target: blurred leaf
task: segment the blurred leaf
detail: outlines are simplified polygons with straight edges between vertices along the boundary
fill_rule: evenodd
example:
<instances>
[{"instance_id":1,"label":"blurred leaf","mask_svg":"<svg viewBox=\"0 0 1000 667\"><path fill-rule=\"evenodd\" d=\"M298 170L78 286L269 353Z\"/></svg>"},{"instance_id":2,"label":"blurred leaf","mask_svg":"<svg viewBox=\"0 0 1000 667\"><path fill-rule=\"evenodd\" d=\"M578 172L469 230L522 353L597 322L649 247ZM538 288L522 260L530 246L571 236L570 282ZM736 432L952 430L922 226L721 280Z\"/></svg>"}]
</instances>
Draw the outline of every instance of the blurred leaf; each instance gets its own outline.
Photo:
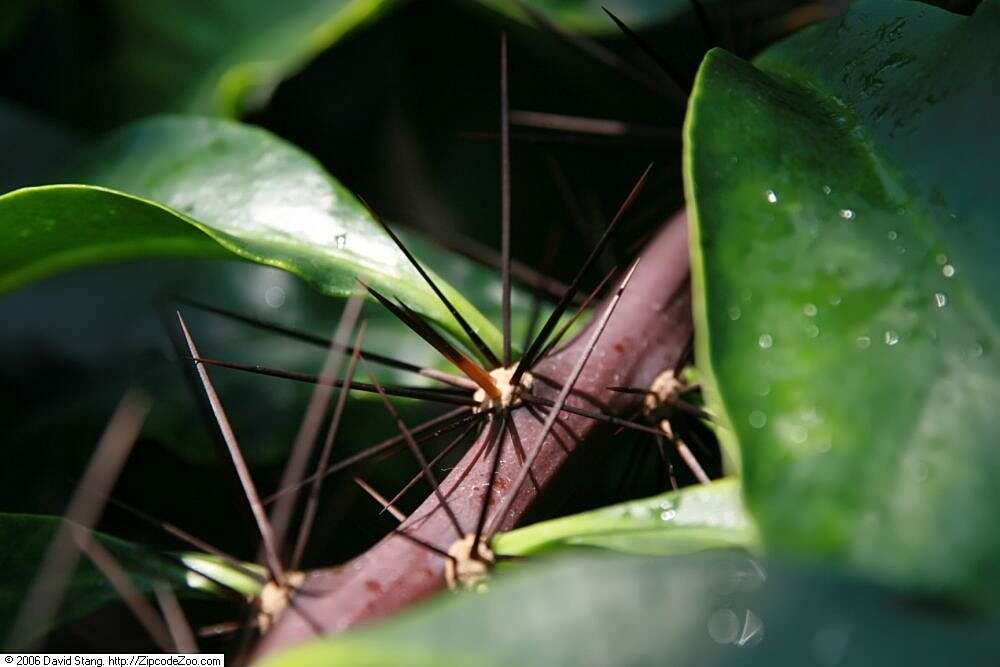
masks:
<instances>
[{"instance_id":1,"label":"blurred leaf","mask_svg":"<svg viewBox=\"0 0 1000 667\"><path fill-rule=\"evenodd\" d=\"M97 76L101 85L117 99L117 116L132 119L166 110L184 111L237 117L245 108L263 105L281 80L294 72L319 53L393 6L397 0L294 0L283 2L260 0L217 0L209 4L195 0L164 2L137 2L118 0L112 4L111 50Z\"/></svg>"},{"instance_id":2,"label":"blurred leaf","mask_svg":"<svg viewBox=\"0 0 1000 667\"><path fill-rule=\"evenodd\" d=\"M982 600L1000 593L1000 538L993 521L1000 504L997 398L1000 394L1000 318L995 251L1000 244L998 171L1000 76L1000 2L987 0L970 19L914 2L868 0L854 4L846 16L805 31L759 56L756 68L718 49L709 54L700 72L687 121L686 175L691 218L699 361L709 380L713 412L728 417L730 428L719 435L740 446L748 505L770 552L807 553L847 563L923 589Z\"/></svg>"},{"instance_id":3,"label":"blurred leaf","mask_svg":"<svg viewBox=\"0 0 1000 667\"><path fill-rule=\"evenodd\" d=\"M723 479L706 486L691 486L672 492L539 523L497 535L491 547L498 555L522 556L570 547L596 547L638 555L668 555L688 553L718 547L750 547L754 541L752 528L743 508L741 487L736 479Z\"/></svg>"},{"instance_id":4,"label":"blurred leaf","mask_svg":"<svg viewBox=\"0 0 1000 667\"><path fill-rule=\"evenodd\" d=\"M236 568L221 558L208 554L196 552L176 554L186 567L185 585L192 590L209 592L215 595L221 595L221 585L238 592L249 598L256 598L260 593L262 587L259 580ZM267 570L258 564L242 562L242 566L263 576L267 576Z\"/></svg>"},{"instance_id":5,"label":"blurred leaf","mask_svg":"<svg viewBox=\"0 0 1000 667\"><path fill-rule=\"evenodd\" d=\"M94 537L108 550L129 574L137 588L151 594L157 581L169 585L177 595L185 597L213 597L229 599L216 584L190 571L194 569L247 595L256 595L260 585L235 569L205 554L183 554L175 559L131 543L100 533L93 533ZM53 516L0 513L0 541L5 545L0 551L0 629L10 627L36 575L37 568L42 561L63 520ZM104 575L81 554L80 562L68 581L62 606L57 617L51 621L53 627L68 621L85 616L108 603L119 600L119 596ZM39 635L52 628L36 628Z\"/></svg>"},{"instance_id":6,"label":"blurred leaf","mask_svg":"<svg viewBox=\"0 0 1000 667\"><path fill-rule=\"evenodd\" d=\"M177 117L162 117L127 126L91 150L70 180L90 185L56 185L22 189L0 197L0 232L7 240L0 247L0 290L76 266L123 258L165 255L221 256L220 246L246 259L283 268L300 276L328 295L345 296L357 287L355 279L360 277L442 324L463 341L461 328L356 199L306 155L265 131L224 121ZM499 332L452 287L442 283L441 288L491 347L500 349Z\"/></svg>"},{"instance_id":7,"label":"blurred leaf","mask_svg":"<svg viewBox=\"0 0 1000 667\"><path fill-rule=\"evenodd\" d=\"M305 667L311 665L510 665L541 666L668 665L676 666L881 664L890 655L895 665L980 664L996 653L993 638L998 624L944 613L923 605L908 604L890 592L828 569L814 570L760 562L738 553L717 552L670 558L617 557L557 559L496 580L487 594L448 595L375 627L336 639L316 640L263 661L269 667Z\"/></svg>"}]
</instances>

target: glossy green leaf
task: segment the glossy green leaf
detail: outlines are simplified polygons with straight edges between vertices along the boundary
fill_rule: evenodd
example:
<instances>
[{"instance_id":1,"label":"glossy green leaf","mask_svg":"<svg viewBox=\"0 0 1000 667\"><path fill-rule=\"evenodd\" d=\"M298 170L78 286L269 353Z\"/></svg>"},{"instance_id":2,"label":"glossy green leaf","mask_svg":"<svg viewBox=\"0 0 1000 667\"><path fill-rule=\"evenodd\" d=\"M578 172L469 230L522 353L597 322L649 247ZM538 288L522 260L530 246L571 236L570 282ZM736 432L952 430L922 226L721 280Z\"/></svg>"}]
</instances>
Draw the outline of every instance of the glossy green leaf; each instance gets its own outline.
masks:
<instances>
[{"instance_id":1,"label":"glossy green leaf","mask_svg":"<svg viewBox=\"0 0 1000 667\"><path fill-rule=\"evenodd\" d=\"M775 666L882 664L887 656L902 665L977 664L996 652L993 637L998 623L938 612L925 605L908 605L887 591L828 569L820 571L760 561L737 553L717 552L670 558L615 557L559 559L498 579L486 594L449 595L378 626L339 638L308 643L263 661L267 667L304 667L334 664L412 666L518 665L551 667L588 665Z\"/></svg>"},{"instance_id":2,"label":"glossy green leaf","mask_svg":"<svg viewBox=\"0 0 1000 667\"><path fill-rule=\"evenodd\" d=\"M170 586L180 597L223 597L222 589L205 577L199 576L194 570L252 597L259 591L259 583L212 557L204 554L179 554L177 558L168 557L132 543L99 533L93 533L96 538L128 573L139 590L150 594L158 581ZM0 513L0 541L4 546L0 551L0 629L9 629L44 557L62 522L59 517L37 515ZM82 556L80 562L68 582L58 616L52 620L51 627L82 617L120 598L101 572ZM40 635L48 628L35 628Z\"/></svg>"},{"instance_id":3,"label":"glossy green leaf","mask_svg":"<svg viewBox=\"0 0 1000 667\"><path fill-rule=\"evenodd\" d=\"M243 258L292 271L328 295L343 296L357 288L356 277L400 298L464 340L460 327L356 199L304 153L262 130L225 121L179 117L162 117L130 125L95 146L65 180L86 185L54 185L22 189L0 197L0 289L7 289L61 270L101 261L158 255L221 256L223 247ZM466 299L445 283L442 289L488 344L499 350L500 334Z\"/></svg>"},{"instance_id":4,"label":"glossy green leaf","mask_svg":"<svg viewBox=\"0 0 1000 667\"><path fill-rule=\"evenodd\" d=\"M730 429L719 432L741 448L746 496L767 548L779 552L807 553L844 562L921 589L981 600L1000 593L1000 537L993 520L1000 507L1000 450L994 445L1000 429L999 293L994 252L999 247L1000 109L1000 1L988 0L968 19L916 2L869 0L856 3L844 17L803 32L763 53L753 66L721 50L710 52L699 73L686 126L686 177L691 219L699 362L712 380L712 410L728 418Z\"/></svg>"},{"instance_id":5,"label":"glossy green leaf","mask_svg":"<svg viewBox=\"0 0 1000 667\"><path fill-rule=\"evenodd\" d=\"M645 499L632 501L579 514L542 522L497 535L491 547L498 555L525 556L571 547L595 547L639 555L674 555L721 547L751 547L754 541L752 527L744 512L740 485L736 479L723 479L706 486L693 486Z\"/></svg>"}]
</instances>

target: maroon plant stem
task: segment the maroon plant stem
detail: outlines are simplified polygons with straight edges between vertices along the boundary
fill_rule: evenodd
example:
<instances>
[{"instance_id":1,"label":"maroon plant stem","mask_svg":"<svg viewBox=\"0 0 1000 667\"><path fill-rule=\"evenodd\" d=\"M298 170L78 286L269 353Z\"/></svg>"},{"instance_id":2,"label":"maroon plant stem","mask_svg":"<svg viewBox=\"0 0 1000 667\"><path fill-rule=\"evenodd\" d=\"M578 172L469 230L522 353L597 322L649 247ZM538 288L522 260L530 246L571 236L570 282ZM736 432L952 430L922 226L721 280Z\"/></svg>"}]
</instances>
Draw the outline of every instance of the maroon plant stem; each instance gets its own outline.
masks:
<instances>
[{"instance_id":1,"label":"maroon plant stem","mask_svg":"<svg viewBox=\"0 0 1000 667\"><path fill-rule=\"evenodd\" d=\"M639 266L577 382L568 404L592 409L594 399L618 415L636 407L643 397L607 390L613 386L648 386L663 369L673 367L683 353L693 330L688 285L689 268L686 217L682 212L665 225L644 250ZM445 586L443 557L392 533L363 554L342 566L310 572L296 603L328 633L340 632L361 623L383 617L441 590ZM545 441L532 469L533 483L526 484L499 524L502 531L516 526L546 485L599 426L594 420L564 412L559 421L577 437L569 439L561 426ZM465 531L473 533L492 466L492 457L479 455L487 435L485 430L463 458L439 486ZM455 542L455 530L433 494L401 525L403 530L446 551ZM258 658L316 636L313 628L297 613L286 613L262 640L257 652ZM586 330L565 346L537 364L536 371L559 381L570 372L588 338ZM491 523L521 465L508 436L503 442L504 449L497 473L487 521ZM537 445L542 425L526 409L516 409L511 418L529 455ZM546 383L535 383L535 391L541 398L554 399L557 391Z\"/></svg>"}]
</instances>

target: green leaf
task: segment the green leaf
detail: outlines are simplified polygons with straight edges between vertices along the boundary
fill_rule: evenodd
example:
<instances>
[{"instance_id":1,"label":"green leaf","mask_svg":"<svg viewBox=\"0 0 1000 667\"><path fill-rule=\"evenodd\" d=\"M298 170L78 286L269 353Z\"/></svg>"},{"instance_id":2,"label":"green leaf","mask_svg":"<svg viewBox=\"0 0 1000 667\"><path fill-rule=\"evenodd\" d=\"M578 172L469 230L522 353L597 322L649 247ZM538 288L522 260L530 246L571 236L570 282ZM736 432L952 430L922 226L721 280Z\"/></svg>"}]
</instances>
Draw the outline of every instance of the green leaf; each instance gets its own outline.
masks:
<instances>
[{"instance_id":1,"label":"green leaf","mask_svg":"<svg viewBox=\"0 0 1000 667\"><path fill-rule=\"evenodd\" d=\"M187 587L195 591L204 591L217 595L221 594L220 584L244 595L249 599L256 598L260 593L262 588L259 580L235 568L231 564L216 556L197 552L187 552L176 555L188 569L184 582ZM253 563L243 563L242 566L263 576L267 576L266 568Z\"/></svg>"},{"instance_id":2,"label":"green leaf","mask_svg":"<svg viewBox=\"0 0 1000 667\"><path fill-rule=\"evenodd\" d=\"M208 7L196 0L169 3L117 1L112 9L114 19L106 36L109 52L95 78L106 94L113 92L117 112L127 111L127 119L170 110L236 116L248 107L262 106L280 82L319 53L395 5L397 0L292 0L288 2L269 2L265 0L221 0Z\"/></svg>"},{"instance_id":3,"label":"green leaf","mask_svg":"<svg viewBox=\"0 0 1000 667\"><path fill-rule=\"evenodd\" d=\"M179 117L161 117L126 126L93 148L72 172L69 181L87 185L52 185L19 190L0 197L0 291L63 270L100 261L161 255L221 256L220 246L243 258L292 271L329 296L345 296L356 288L356 277L397 297L438 322L461 340L466 340L458 324L357 200L301 151L262 130L225 121ZM499 350L500 334L463 296L442 281L441 288L488 344Z\"/></svg>"},{"instance_id":4,"label":"green leaf","mask_svg":"<svg viewBox=\"0 0 1000 667\"><path fill-rule=\"evenodd\" d=\"M829 569L817 570L759 561L738 553L716 552L673 558L601 557L556 559L496 580L487 594L448 595L375 627L338 638L314 641L264 660L265 667L307 667L313 665L513 665L553 667L587 665L743 665L779 666L880 664L890 654L895 665L976 664L994 652L996 622L971 619L904 602L890 592Z\"/></svg>"},{"instance_id":5,"label":"green leaf","mask_svg":"<svg viewBox=\"0 0 1000 667\"><path fill-rule=\"evenodd\" d=\"M223 592L216 584L192 571L196 570L251 597L260 590L257 582L211 556L193 553L178 555L187 567L176 560L132 543L99 533L93 533L94 537L110 552L131 577L138 589L150 594L158 581L169 586L181 597L223 597ZM9 628L35 578L38 566L42 561L63 520L54 516L0 513L0 541L5 545L0 551L0 628ZM88 615L106 604L119 599L115 590L100 572L82 555L80 562L70 578L64 594L64 602L50 628L36 628L39 635L60 624Z\"/></svg>"},{"instance_id":6,"label":"green leaf","mask_svg":"<svg viewBox=\"0 0 1000 667\"><path fill-rule=\"evenodd\" d=\"M687 553L717 547L750 547L753 543L753 530L744 512L740 485L736 479L723 479L706 486L692 486L664 494L539 523L497 535L491 547L498 555L523 556L569 547L596 547L639 555L669 555Z\"/></svg>"},{"instance_id":7,"label":"green leaf","mask_svg":"<svg viewBox=\"0 0 1000 667\"><path fill-rule=\"evenodd\" d=\"M871 0L856 3L844 17L805 31L759 56L755 67L719 49L710 53L699 72L686 126L686 182L691 215L698 360L709 378L711 408L730 423L719 433L741 449L747 502L770 551L812 554L846 563L922 589L982 600L1000 593L1000 536L993 523L1000 504L997 398L1000 394L1000 296L995 288L1000 206L1000 115L1000 50L1000 1L988 0L969 19L915 2Z\"/></svg>"}]
</instances>

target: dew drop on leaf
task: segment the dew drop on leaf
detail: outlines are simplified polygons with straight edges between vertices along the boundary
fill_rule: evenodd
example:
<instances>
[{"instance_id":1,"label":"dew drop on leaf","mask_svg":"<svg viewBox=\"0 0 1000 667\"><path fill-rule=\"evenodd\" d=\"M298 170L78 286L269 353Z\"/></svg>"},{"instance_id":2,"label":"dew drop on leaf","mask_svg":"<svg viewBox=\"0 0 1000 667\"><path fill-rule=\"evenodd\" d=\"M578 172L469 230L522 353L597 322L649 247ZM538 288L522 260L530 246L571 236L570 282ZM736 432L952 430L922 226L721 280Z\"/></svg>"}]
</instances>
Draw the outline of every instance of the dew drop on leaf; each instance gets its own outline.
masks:
<instances>
[{"instance_id":1,"label":"dew drop on leaf","mask_svg":"<svg viewBox=\"0 0 1000 667\"><path fill-rule=\"evenodd\" d=\"M280 287L276 285L272 285L265 290L264 297L265 303L272 308L280 308L285 303L286 297L285 291Z\"/></svg>"},{"instance_id":2,"label":"dew drop on leaf","mask_svg":"<svg viewBox=\"0 0 1000 667\"><path fill-rule=\"evenodd\" d=\"M740 621L737 615L731 609L720 609L713 613L709 619L707 625L708 633L712 640L719 644L730 644L736 641L739 637Z\"/></svg>"}]
</instances>

